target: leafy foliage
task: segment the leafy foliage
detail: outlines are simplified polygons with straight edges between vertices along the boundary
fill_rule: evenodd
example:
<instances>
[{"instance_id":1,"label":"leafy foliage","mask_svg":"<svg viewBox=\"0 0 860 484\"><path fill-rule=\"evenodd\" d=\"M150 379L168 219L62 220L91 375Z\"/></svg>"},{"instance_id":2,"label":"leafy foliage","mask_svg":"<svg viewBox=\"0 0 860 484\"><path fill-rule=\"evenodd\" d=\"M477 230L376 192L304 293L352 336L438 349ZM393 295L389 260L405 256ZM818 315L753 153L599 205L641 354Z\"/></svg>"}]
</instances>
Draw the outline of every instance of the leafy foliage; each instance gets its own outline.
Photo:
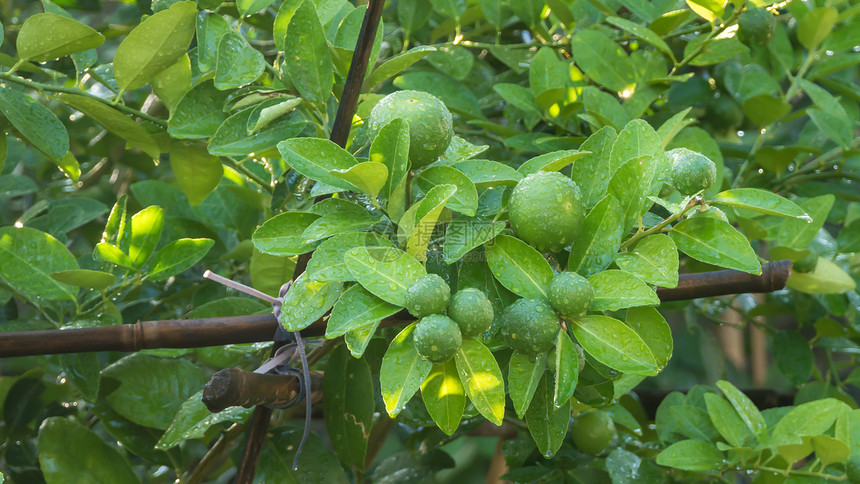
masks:
<instances>
[{"instance_id":1,"label":"leafy foliage","mask_svg":"<svg viewBox=\"0 0 860 484\"><path fill-rule=\"evenodd\" d=\"M248 298L226 298L226 289L199 280L204 266L272 295L304 265L284 299L279 323L292 332L326 320L323 392L324 421L334 453L313 436L293 471L299 433L288 425L269 434L257 477L263 481L387 481L404 478L467 477L464 463L452 461L442 444L484 452L469 433L509 423L517 435L501 444L510 481L657 482L724 477L747 471L762 479L843 479L858 466L855 356L860 332L860 214L858 138L858 10L848 2L550 0L393 1L386 5L346 147L328 140L367 6L344 0L140 1L109 9L98 0L41 1L5 4L0 81L0 153L0 331L109 326L142 320L241 315L266 310ZM208 417L198 391L214 368L257 366L268 344L239 344L215 348L151 350L128 356L102 352L4 361L0 397L3 412L1 472L13 482L112 481L229 480L235 466L196 466L201 457L235 459L224 451L251 413L236 407ZM414 317L389 328L381 322L403 311L410 286L428 273L438 275L451 290L477 288L492 303L493 323L483 335L465 335L450 360L430 362L416 350ZM750 384L715 344L709 321L723 321L731 311L768 337L775 362L774 388L794 391L794 405L762 410L725 377ZM728 268L759 275L763 262L784 259L796 262L786 290L766 296L661 304L657 289L677 287L680 273ZM402 117L369 127L373 109L387 94L411 89L452 113L454 134ZM522 298L534 300L550 320L548 350L526 355L512 349L545 345L511 345L506 309ZM586 277L595 297L585 314L564 318L547 304L552 277L566 271ZM511 193L543 171L573 187L564 197L544 192L540 207L516 199L518 223L510 223ZM524 233L576 205L577 234L542 232L540 244ZM601 449L584 449L570 421L605 420ZM636 392L686 386L715 382L664 396L652 424ZM701 180L678 179L677 154L709 162Z\"/></svg>"}]
</instances>

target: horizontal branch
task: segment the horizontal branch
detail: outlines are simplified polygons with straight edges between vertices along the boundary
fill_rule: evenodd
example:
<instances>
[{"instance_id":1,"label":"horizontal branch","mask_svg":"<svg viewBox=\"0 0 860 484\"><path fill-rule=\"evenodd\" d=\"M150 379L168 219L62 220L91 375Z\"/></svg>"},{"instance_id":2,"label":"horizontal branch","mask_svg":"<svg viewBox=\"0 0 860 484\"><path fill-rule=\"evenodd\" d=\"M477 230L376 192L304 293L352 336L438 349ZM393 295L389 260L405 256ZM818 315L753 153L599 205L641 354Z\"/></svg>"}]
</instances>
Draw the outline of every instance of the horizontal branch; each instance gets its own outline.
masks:
<instances>
[{"instance_id":1,"label":"horizontal branch","mask_svg":"<svg viewBox=\"0 0 860 484\"><path fill-rule=\"evenodd\" d=\"M272 341L278 322L272 314L181 320L144 321L132 324L80 329L14 332L0 335L0 357L104 351L116 351L135 352L143 349L166 348L194 348L230 344ZM661 301L673 301L742 293L764 293L783 289L790 273L791 261L763 263L761 276L730 270L681 275L676 289L658 288L657 294ZM302 337L318 337L325 335L326 321L325 316L301 331ZM382 321L383 326L402 325L414 320L404 310Z\"/></svg>"}]
</instances>

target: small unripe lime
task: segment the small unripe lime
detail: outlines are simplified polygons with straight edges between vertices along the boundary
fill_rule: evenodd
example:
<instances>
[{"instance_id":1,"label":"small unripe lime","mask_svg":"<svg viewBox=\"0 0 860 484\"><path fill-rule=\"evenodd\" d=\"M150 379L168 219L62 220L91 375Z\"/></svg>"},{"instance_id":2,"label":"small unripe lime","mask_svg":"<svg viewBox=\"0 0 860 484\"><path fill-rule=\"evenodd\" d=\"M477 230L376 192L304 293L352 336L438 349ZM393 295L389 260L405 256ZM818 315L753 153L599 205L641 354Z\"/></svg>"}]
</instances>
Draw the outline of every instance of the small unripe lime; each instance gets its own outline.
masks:
<instances>
[{"instance_id":1,"label":"small unripe lime","mask_svg":"<svg viewBox=\"0 0 860 484\"><path fill-rule=\"evenodd\" d=\"M373 108L367 121L369 139L373 139L382 127L397 118L405 120L409 125L410 139L409 156L413 169L432 164L448 147L453 136L453 117L443 102L431 94L420 91L405 90L395 92L384 97Z\"/></svg>"},{"instance_id":2,"label":"small unripe lime","mask_svg":"<svg viewBox=\"0 0 860 484\"><path fill-rule=\"evenodd\" d=\"M593 289L587 279L573 272L561 272L554 276L549 286L548 293L549 302L556 311L563 316L569 318L577 318L583 315L590 307L593 301Z\"/></svg>"},{"instance_id":3,"label":"small unripe lime","mask_svg":"<svg viewBox=\"0 0 860 484\"><path fill-rule=\"evenodd\" d=\"M518 182L511 195L508 208L511 225L517 236L540 251L549 251L556 252L573 242L584 224L585 210L579 187L568 177L558 172L539 172L527 176Z\"/></svg>"},{"instance_id":4,"label":"small unripe lime","mask_svg":"<svg viewBox=\"0 0 860 484\"><path fill-rule=\"evenodd\" d=\"M493 306L487 296L480 290L473 288L466 288L459 291L453 295L449 304L447 314L452 319L459 325L463 336L475 337L480 335L488 330L492 323L494 316Z\"/></svg>"},{"instance_id":5,"label":"small unripe lime","mask_svg":"<svg viewBox=\"0 0 860 484\"><path fill-rule=\"evenodd\" d=\"M574 419L571 429L571 436L574 443L581 451L593 455L597 455L601 453L609 447L616 436L616 430L611 417L606 411L596 410L578 414Z\"/></svg>"},{"instance_id":6,"label":"small unripe lime","mask_svg":"<svg viewBox=\"0 0 860 484\"><path fill-rule=\"evenodd\" d=\"M709 187L716 181L716 166L713 161L701 154L685 148L676 148L666 153L672 163L671 169L672 179L672 183L679 192L684 195L691 195Z\"/></svg>"},{"instance_id":7,"label":"small unripe lime","mask_svg":"<svg viewBox=\"0 0 860 484\"><path fill-rule=\"evenodd\" d=\"M406 309L415 317L420 318L432 314L439 314L444 313L448 305L450 297L450 289L447 283L437 274L427 274L414 282L407 288L406 297Z\"/></svg>"},{"instance_id":8,"label":"small unripe lime","mask_svg":"<svg viewBox=\"0 0 860 484\"><path fill-rule=\"evenodd\" d=\"M774 36L776 31L777 21L776 17L765 9L761 8L752 8L744 11L738 19L738 27L737 36L740 41L749 46L763 46L768 44Z\"/></svg>"},{"instance_id":9,"label":"small unripe lime","mask_svg":"<svg viewBox=\"0 0 860 484\"><path fill-rule=\"evenodd\" d=\"M560 327L558 315L549 304L537 299L523 298L516 301L506 308L502 315L502 334L508 346L520 353L532 355L549 351L553 346Z\"/></svg>"},{"instance_id":10,"label":"small unripe lime","mask_svg":"<svg viewBox=\"0 0 860 484\"><path fill-rule=\"evenodd\" d=\"M456 322L446 316L438 314L433 314L420 319L414 328L413 339L416 350L422 357L434 363L444 362L451 358L459 349L462 343L462 334Z\"/></svg>"}]
</instances>

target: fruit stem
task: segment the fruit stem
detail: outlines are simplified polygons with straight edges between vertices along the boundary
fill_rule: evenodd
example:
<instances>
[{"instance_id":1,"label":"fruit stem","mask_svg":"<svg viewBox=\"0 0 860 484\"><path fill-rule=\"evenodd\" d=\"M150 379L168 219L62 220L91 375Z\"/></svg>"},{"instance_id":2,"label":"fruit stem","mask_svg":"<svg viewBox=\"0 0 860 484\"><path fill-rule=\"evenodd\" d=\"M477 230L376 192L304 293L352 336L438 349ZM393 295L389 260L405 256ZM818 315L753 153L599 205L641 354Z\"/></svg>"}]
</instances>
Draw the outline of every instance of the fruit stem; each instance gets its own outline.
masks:
<instances>
[{"instance_id":1,"label":"fruit stem","mask_svg":"<svg viewBox=\"0 0 860 484\"><path fill-rule=\"evenodd\" d=\"M693 197L685 207L679 212L668 217L656 225L647 230L640 230L624 243L621 245L620 250L625 251L631 247L637 242L643 238L663 231L666 226L678 220L689 210L704 203L702 197Z\"/></svg>"}]
</instances>

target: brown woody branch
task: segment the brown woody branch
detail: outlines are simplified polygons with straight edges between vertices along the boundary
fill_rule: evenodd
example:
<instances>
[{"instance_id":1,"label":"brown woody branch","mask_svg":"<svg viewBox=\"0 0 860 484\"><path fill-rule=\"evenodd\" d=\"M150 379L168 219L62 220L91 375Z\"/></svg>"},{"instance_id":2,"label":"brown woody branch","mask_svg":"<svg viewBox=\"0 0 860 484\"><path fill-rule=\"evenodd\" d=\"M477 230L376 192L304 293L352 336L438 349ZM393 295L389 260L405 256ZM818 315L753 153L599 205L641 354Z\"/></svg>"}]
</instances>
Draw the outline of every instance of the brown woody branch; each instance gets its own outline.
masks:
<instances>
[{"instance_id":1,"label":"brown woody branch","mask_svg":"<svg viewBox=\"0 0 860 484\"><path fill-rule=\"evenodd\" d=\"M103 351L121 351L130 352L153 348L192 348L230 344L271 341L278 323L272 314L184 320L145 321L133 324L81 329L15 332L0 335L0 357ZM662 302L743 293L762 293L776 291L784 287L790 273L791 261L785 261L763 263L761 276L731 270L680 275L678 287L673 289L659 288L656 293ZM305 337L318 337L325 334L326 318L322 318L300 332ZM384 320L383 326L400 325L413 321L407 313L403 311Z\"/></svg>"}]
</instances>

